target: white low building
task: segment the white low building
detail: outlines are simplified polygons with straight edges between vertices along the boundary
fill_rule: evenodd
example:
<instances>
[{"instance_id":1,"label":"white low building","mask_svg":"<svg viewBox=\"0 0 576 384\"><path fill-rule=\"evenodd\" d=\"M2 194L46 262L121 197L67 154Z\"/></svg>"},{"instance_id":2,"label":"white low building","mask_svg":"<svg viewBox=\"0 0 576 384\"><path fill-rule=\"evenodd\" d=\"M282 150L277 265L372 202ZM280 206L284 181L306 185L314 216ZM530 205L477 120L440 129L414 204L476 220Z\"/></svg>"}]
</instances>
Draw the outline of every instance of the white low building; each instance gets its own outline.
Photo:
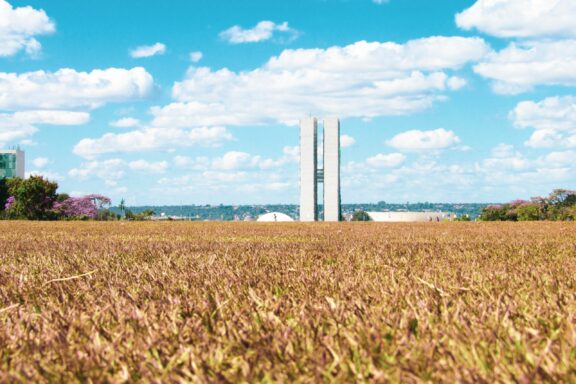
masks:
<instances>
[{"instance_id":1,"label":"white low building","mask_svg":"<svg viewBox=\"0 0 576 384\"><path fill-rule=\"evenodd\" d=\"M260 216L257 220L259 222L292 222L295 220L294 219L287 215L283 213L277 212L271 212Z\"/></svg>"},{"instance_id":2,"label":"white low building","mask_svg":"<svg viewBox=\"0 0 576 384\"><path fill-rule=\"evenodd\" d=\"M449 220L450 221L456 217L453 213L439 212L412 212L403 211L399 212L367 212L373 222L436 222Z\"/></svg>"}]
</instances>

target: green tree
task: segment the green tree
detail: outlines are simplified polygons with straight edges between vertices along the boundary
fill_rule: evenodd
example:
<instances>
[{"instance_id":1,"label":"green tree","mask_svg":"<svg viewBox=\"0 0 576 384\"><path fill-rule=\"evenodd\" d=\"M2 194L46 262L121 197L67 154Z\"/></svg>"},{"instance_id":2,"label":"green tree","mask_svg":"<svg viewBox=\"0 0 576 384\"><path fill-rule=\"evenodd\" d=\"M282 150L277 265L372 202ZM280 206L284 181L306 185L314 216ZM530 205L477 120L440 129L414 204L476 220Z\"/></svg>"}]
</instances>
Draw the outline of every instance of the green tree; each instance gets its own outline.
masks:
<instances>
[{"instance_id":1,"label":"green tree","mask_svg":"<svg viewBox=\"0 0 576 384\"><path fill-rule=\"evenodd\" d=\"M358 210L354 212L352 219L352 221L371 221L371 219L367 212L366 212L363 210Z\"/></svg>"},{"instance_id":2,"label":"green tree","mask_svg":"<svg viewBox=\"0 0 576 384\"><path fill-rule=\"evenodd\" d=\"M556 189L555 188L548 198L548 201L553 205L559 207L570 207L576 204L576 190Z\"/></svg>"},{"instance_id":3,"label":"green tree","mask_svg":"<svg viewBox=\"0 0 576 384\"><path fill-rule=\"evenodd\" d=\"M519 206L515 208L515 213L516 211L518 221L536 221L541 220L541 209L539 205L533 204L525 204Z\"/></svg>"},{"instance_id":4,"label":"green tree","mask_svg":"<svg viewBox=\"0 0 576 384\"><path fill-rule=\"evenodd\" d=\"M122 198L119 204L118 208L120 209L122 217L126 217L126 207L124 198Z\"/></svg>"},{"instance_id":5,"label":"green tree","mask_svg":"<svg viewBox=\"0 0 576 384\"><path fill-rule=\"evenodd\" d=\"M56 193L58 184L45 179L41 176L32 176L27 179L16 178L8 180L8 191L9 195L14 197L15 201L9 210L9 217L14 218L19 218L31 220L46 220L55 219L56 215L52 209L57 196Z\"/></svg>"},{"instance_id":6,"label":"green tree","mask_svg":"<svg viewBox=\"0 0 576 384\"><path fill-rule=\"evenodd\" d=\"M478 220L485 221L505 221L509 219L507 213L508 209L508 205L491 205L483 208Z\"/></svg>"},{"instance_id":7,"label":"green tree","mask_svg":"<svg viewBox=\"0 0 576 384\"><path fill-rule=\"evenodd\" d=\"M147 209L140 213L140 215L145 219L148 219L155 215L155 213L154 211L150 209Z\"/></svg>"},{"instance_id":8,"label":"green tree","mask_svg":"<svg viewBox=\"0 0 576 384\"><path fill-rule=\"evenodd\" d=\"M58 193L56 197L56 201L61 203L69 199L70 197L70 195L66 193Z\"/></svg>"},{"instance_id":9,"label":"green tree","mask_svg":"<svg viewBox=\"0 0 576 384\"><path fill-rule=\"evenodd\" d=\"M134 220L135 218L135 216L132 210L124 208L125 209L124 214L125 219L130 220Z\"/></svg>"},{"instance_id":10,"label":"green tree","mask_svg":"<svg viewBox=\"0 0 576 384\"><path fill-rule=\"evenodd\" d=\"M8 198L10 196L8 190L7 179L3 178L0 178L0 212L3 211Z\"/></svg>"},{"instance_id":11,"label":"green tree","mask_svg":"<svg viewBox=\"0 0 576 384\"><path fill-rule=\"evenodd\" d=\"M470 216L466 214L463 215L455 218L454 221L459 222L470 222L471 220Z\"/></svg>"}]
</instances>

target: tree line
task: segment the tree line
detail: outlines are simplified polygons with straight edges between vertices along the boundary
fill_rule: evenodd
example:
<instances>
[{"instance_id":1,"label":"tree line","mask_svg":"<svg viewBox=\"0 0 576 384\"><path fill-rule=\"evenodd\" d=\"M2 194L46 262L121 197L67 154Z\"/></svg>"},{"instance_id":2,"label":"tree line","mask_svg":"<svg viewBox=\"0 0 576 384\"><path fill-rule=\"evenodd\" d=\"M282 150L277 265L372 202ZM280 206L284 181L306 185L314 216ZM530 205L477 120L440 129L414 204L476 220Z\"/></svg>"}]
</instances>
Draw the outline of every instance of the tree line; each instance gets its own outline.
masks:
<instances>
[{"instance_id":1,"label":"tree line","mask_svg":"<svg viewBox=\"0 0 576 384\"><path fill-rule=\"evenodd\" d=\"M560 189L556 189L547 197L536 197L529 200L515 200L507 204L491 205L483 208L478 220L485 221L541 221L545 220L554 221L576 221L576 190Z\"/></svg>"},{"instance_id":2,"label":"tree line","mask_svg":"<svg viewBox=\"0 0 576 384\"><path fill-rule=\"evenodd\" d=\"M17 219L32 220L95 219L104 220L115 219L116 215L109 210L111 200L106 196L94 194L78 197L72 197L65 193L58 193L58 184L39 176L32 176L26 179L17 178L7 179L0 179L0 219Z\"/></svg>"}]
</instances>

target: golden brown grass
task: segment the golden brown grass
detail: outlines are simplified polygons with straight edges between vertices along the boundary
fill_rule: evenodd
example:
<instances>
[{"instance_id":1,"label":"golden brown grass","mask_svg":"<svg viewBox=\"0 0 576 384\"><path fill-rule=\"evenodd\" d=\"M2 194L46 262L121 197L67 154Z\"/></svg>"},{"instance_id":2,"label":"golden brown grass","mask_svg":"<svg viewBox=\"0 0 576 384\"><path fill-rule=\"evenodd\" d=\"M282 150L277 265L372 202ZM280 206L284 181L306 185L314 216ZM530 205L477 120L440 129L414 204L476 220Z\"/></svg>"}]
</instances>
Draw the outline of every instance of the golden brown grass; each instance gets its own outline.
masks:
<instances>
[{"instance_id":1,"label":"golden brown grass","mask_svg":"<svg viewBox=\"0 0 576 384\"><path fill-rule=\"evenodd\" d=\"M576 381L576 225L568 223L531 223L319 224L193 223L54 223L0 222L0 381L45 382L118 382L131 381L180 382L360 381L383 382L487 382Z\"/></svg>"}]
</instances>

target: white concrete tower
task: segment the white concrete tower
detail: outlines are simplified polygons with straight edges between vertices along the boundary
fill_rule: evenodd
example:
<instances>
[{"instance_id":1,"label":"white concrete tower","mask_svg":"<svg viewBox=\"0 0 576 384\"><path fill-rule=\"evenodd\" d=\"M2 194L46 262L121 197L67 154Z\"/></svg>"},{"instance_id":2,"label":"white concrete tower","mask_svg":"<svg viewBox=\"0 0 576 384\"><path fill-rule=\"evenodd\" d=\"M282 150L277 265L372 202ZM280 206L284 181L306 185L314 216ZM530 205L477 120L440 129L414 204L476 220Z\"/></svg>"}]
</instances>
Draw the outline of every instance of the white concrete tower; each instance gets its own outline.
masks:
<instances>
[{"instance_id":1,"label":"white concrete tower","mask_svg":"<svg viewBox=\"0 0 576 384\"><path fill-rule=\"evenodd\" d=\"M20 178L25 178L25 152L20 150L18 147L15 154L16 156L16 176Z\"/></svg>"},{"instance_id":2,"label":"white concrete tower","mask_svg":"<svg viewBox=\"0 0 576 384\"><path fill-rule=\"evenodd\" d=\"M324 140L324 189L324 221L333 222L340 221L341 213L340 178L340 121L336 118L326 118L324 121L324 130L323 134Z\"/></svg>"},{"instance_id":3,"label":"white concrete tower","mask_svg":"<svg viewBox=\"0 0 576 384\"><path fill-rule=\"evenodd\" d=\"M300 189L301 193L300 198L300 221L305 222L310 222L317 221L318 217L317 202L317 122L315 118L305 118L300 121Z\"/></svg>"}]
</instances>

